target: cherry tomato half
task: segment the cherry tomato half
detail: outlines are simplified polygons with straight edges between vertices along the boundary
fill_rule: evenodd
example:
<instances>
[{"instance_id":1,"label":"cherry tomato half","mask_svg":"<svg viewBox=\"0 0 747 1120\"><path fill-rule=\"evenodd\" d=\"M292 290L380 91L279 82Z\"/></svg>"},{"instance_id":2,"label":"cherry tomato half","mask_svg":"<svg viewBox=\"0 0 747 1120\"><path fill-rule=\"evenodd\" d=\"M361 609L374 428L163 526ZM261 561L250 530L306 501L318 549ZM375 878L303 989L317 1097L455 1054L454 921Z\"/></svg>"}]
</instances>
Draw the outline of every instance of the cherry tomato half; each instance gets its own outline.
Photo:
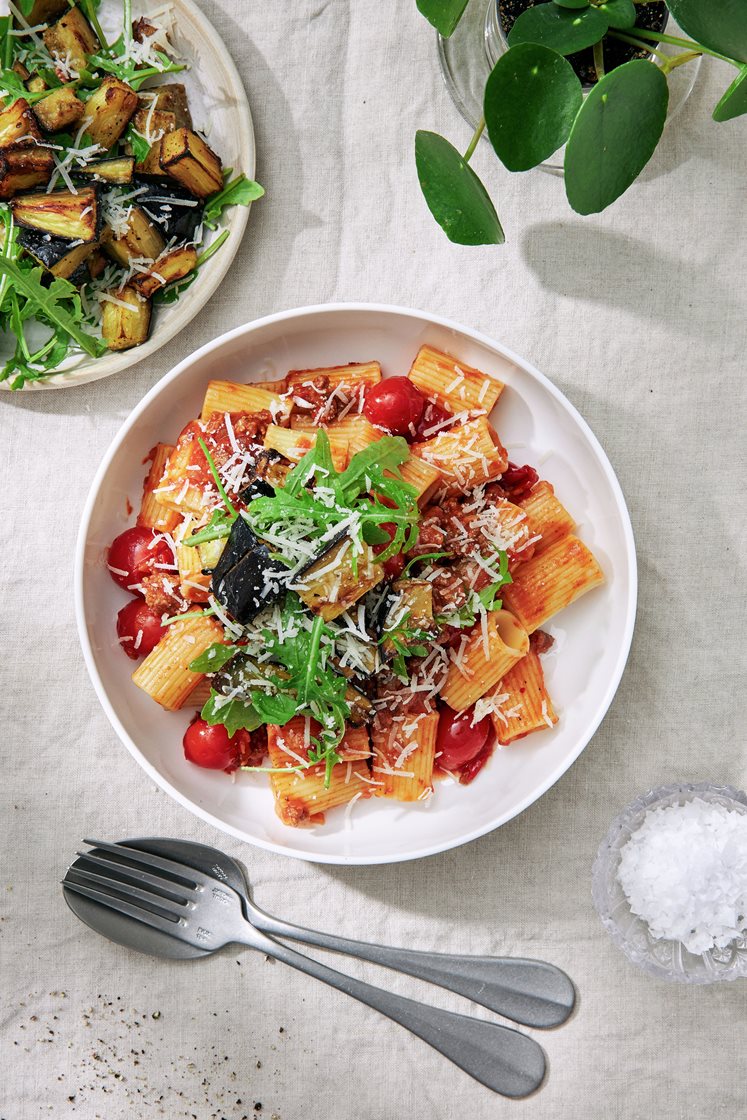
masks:
<instances>
[{"instance_id":1,"label":"cherry tomato half","mask_svg":"<svg viewBox=\"0 0 747 1120\"><path fill-rule=\"evenodd\" d=\"M442 769L455 770L476 757L485 745L491 728L491 722L488 716L472 726L473 708L458 713L447 707L443 707L440 712L436 744L437 763Z\"/></svg>"},{"instance_id":2,"label":"cherry tomato half","mask_svg":"<svg viewBox=\"0 0 747 1120\"><path fill-rule=\"evenodd\" d=\"M150 653L167 630L162 626L160 617L142 599L134 598L117 613L117 634L123 650L131 659L136 660Z\"/></svg>"},{"instance_id":3,"label":"cherry tomato half","mask_svg":"<svg viewBox=\"0 0 747 1120\"><path fill-rule=\"evenodd\" d=\"M426 405L425 399L415 385L405 376L395 376L383 380L367 391L363 412L370 422L396 435L412 437L412 429L418 424Z\"/></svg>"},{"instance_id":4,"label":"cherry tomato half","mask_svg":"<svg viewBox=\"0 0 747 1120\"><path fill-rule=\"evenodd\" d=\"M225 727L221 724L211 725L197 716L187 729L183 739L183 746L185 758L194 764L204 768L221 769L230 772L236 769L238 765L239 744L236 739L229 736Z\"/></svg>"},{"instance_id":5,"label":"cherry tomato half","mask_svg":"<svg viewBox=\"0 0 747 1120\"><path fill-rule=\"evenodd\" d=\"M139 526L132 526L116 537L109 549L107 562L112 579L123 588L132 590L134 585L138 584L144 576L152 572L156 565L173 565L174 561L172 551L166 540L151 529Z\"/></svg>"}]
</instances>

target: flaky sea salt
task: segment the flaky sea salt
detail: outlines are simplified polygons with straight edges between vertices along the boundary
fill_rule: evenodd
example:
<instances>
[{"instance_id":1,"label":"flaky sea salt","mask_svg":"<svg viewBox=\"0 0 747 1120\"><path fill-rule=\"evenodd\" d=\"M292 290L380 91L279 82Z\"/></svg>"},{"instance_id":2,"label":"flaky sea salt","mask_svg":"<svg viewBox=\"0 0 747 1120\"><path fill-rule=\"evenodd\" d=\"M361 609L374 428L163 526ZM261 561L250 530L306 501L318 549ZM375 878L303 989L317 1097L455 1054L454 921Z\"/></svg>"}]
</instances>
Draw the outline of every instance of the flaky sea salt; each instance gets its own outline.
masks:
<instances>
[{"instance_id":1,"label":"flaky sea salt","mask_svg":"<svg viewBox=\"0 0 747 1120\"><path fill-rule=\"evenodd\" d=\"M747 931L747 814L696 798L686 804L649 810L642 824L622 849L617 875L633 912L646 921L653 937L678 940L692 953L698 954L716 947L722 948Z\"/></svg>"}]
</instances>

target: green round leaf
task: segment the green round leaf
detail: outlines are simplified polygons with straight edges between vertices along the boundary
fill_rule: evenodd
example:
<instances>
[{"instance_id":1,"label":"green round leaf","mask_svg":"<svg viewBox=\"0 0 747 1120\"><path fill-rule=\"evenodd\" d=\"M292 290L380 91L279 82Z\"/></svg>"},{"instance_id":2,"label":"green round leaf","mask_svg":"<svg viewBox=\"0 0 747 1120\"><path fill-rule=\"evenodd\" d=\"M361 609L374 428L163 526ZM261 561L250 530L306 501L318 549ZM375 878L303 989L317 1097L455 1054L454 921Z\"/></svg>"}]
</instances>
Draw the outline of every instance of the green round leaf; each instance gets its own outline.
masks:
<instances>
[{"instance_id":1,"label":"green round leaf","mask_svg":"<svg viewBox=\"0 0 747 1120\"><path fill-rule=\"evenodd\" d=\"M599 213L627 190L651 157L660 138L665 123L669 93L667 80L659 68L647 60L633 60L611 71L591 89L572 127L565 154L565 183L568 200L577 214Z\"/></svg>"},{"instance_id":2,"label":"green round leaf","mask_svg":"<svg viewBox=\"0 0 747 1120\"><path fill-rule=\"evenodd\" d=\"M523 171L535 167L565 143L583 99L581 84L569 62L558 53L543 46L527 43L511 47L497 62L487 81L484 102L484 113L489 137L498 156L510 171Z\"/></svg>"},{"instance_id":3,"label":"green round leaf","mask_svg":"<svg viewBox=\"0 0 747 1120\"><path fill-rule=\"evenodd\" d=\"M730 58L747 63L747 3L743 0L667 0L670 11L682 29L697 42Z\"/></svg>"},{"instance_id":4,"label":"green round leaf","mask_svg":"<svg viewBox=\"0 0 747 1120\"><path fill-rule=\"evenodd\" d=\"M713 119L719 122L724 122L747 113L747 66L744 66L724 94L716 106L713 113Z\"/></svg>"},{"instance_id":5,"label":"green round leaf","mask_svg":"<svg viewBox=\"0 0 747 1120\"><path fill-rule=\"evenodd\" d=\"M554 3L542 3L528 9L519 16L509 34L508 41L511 46L529 42L543 45L564 55L592 46L603 38L609 26L609 21L600 9L589 7L583 10L570 10L559 7Z\"/></svg>"},{"instance_id":6,"label":"green round leaf","mask_svg":"<svg viewBox=\"0 0 747 1120\"><path fill-rule=\"evenodd\" d=\"M610 27L622 30L633 27L636 21L636 9L633 0L607 0L599 6L599 10L607 16Z\"/></svg>"},{"instance_id":7,"label":"green round leaf","mask_svg":"<svg viewBox=\"0 0 747 1120\"><path fill-rule=\"evenodd\" d=\"M417 131L415 148L417 171L422 191L431 213L451 241L464 245L503 244L505 238L501 225L488 193L478 177L455 148L444 138L432 132Z\"/></svg>"},{"instance_id":8,"label":"green round leaf","mask_svg":"<svg viewBox=\"0 0 747 1120\"><path fill-rule=\"evenodd\" d=\"M439 32L444 38L448 38L452 35L460 20L467 5L468 0L417 0L417 7L420 12Z\"/></svg>"},{"instance_id":9,"label":"green round leaf","mask_svg":"<svg viewBox=\"0 0 747 1120\"><path fill-rule=\"evenodd\" d=\"M590 0L554 0L555 4L562 8L573 9L580 9L590 7Z\"/></svg>"}]
</instances>

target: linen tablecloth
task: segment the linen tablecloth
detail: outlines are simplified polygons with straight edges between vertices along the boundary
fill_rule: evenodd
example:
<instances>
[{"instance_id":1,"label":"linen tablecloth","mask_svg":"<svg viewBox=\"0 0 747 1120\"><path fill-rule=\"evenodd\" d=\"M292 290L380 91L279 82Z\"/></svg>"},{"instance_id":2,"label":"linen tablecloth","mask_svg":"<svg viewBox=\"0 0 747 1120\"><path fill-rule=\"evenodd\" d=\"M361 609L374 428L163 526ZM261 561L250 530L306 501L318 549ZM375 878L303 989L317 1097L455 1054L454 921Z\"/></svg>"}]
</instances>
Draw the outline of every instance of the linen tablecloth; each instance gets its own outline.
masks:
<instances>
[{"instance_id":1,"label":"linen tablecloth","mask_svg":"<svg viewBox=\"0 0 747 1120\"><path fill-rule=\"evenodd\" d=\"M274 1120L491 1119L736 1120L745 1113L745 983L695 989L654 981L630 966L614 947L591 909L589 869L610 820L638 792L668 780L710 779L744 786L745 550L745 124L714 125L709 112L732 75L723 63L705 62L695 91L638 184L605 215L581 220L567 209L560 180L539 172L510 177L482 143L473 162L493 193L509 238L504 248L451 246L429 217L417 185L412 148L415 128L436 128L465 148L469 137L440 80L433 33L410 2L201 0L238 65L250 97L266 198L253 209L246 239L221 290L170 347L128 373L77 390L0 398L2 473L2 873L1 910L3 1059L0 1098L2 1120L268 1117ZM473 844L420 862L377 868L322 868L251 849L201 823L157 788L118 742L97 703L77 645L72 598L72 555L81 510L93 473L116 430L146 390L179 359L228 328L278 309L331 300L369 300L421 307L482 330L530 359L551 377L587 419L611 457L630 506L640 562L639 614L630 662L611 710L587 750L558 784L519 818ZM57 883L83 835L117 836L174 835L215 844L246 862L260 902L289 918L372 940L431 949L544 957L567 969L578 985L581 1006L569 1026L541 1037L549 1058L549 1078L538 1096L516 1104L492 1095L409 1034L351 1001L247 949L192 964L162 963L119 949L85 929L67 910ZM470 1009L455 996L351 961L349 970L453 1009Z\"/></svg>"}]
</instances>

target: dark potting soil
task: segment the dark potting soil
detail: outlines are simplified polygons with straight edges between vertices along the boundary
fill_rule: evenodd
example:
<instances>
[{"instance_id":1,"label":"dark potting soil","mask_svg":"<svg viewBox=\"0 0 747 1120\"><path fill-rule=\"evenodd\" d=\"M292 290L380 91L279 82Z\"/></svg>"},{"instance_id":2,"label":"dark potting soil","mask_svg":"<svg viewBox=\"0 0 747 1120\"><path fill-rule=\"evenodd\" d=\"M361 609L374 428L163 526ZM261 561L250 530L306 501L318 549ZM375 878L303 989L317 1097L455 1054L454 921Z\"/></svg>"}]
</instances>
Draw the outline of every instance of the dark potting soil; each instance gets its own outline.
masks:
<instances>
[{"instance_id":1,"label":"dark potting soil","mask_svg":"<svg viewBox=\"0 0 747 1120\"><path fill-rule=\"evenodd\" d=\"M645 58L649 52L608 36L603 43L605 71L609 71L622 64L636 58ZM636 26L661 33L666 25L669 14L665 4L656 0L637 7ZM519 15L542 0L497 0L499 17L504 34L508 35ZM592 47L567 56L569 61L582 83L587 86L595 84L597 80Z\"/></svg>"}]
</instances>

